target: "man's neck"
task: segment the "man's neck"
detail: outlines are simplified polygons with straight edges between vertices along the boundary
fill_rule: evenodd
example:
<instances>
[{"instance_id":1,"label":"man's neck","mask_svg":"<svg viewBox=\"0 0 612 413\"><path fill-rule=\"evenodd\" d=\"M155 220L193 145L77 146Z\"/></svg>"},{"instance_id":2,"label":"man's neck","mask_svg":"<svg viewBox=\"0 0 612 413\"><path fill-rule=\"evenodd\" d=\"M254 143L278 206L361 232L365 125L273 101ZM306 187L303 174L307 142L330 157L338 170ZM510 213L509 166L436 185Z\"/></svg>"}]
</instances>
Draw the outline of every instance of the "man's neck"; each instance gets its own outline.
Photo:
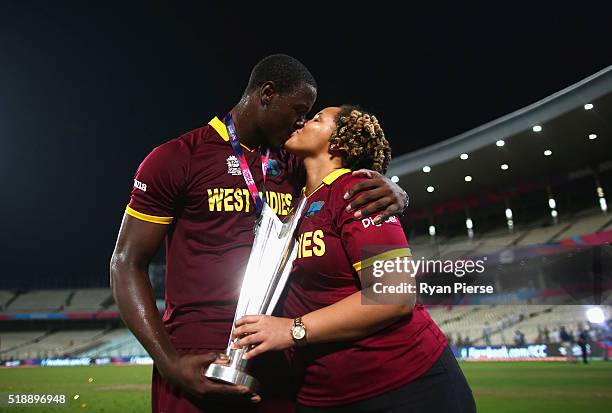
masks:
<instances>
[{"instance_id":1,"label":"man's neck","mask_svg":"<svg viewBox=\"0 0 612 413\"><path fill-rule=\"evenodd\" d=\"M322 180L333 171L342 167L341 159L338 157L330 157L329 152L316 157L310 157L304 158L304 165L307 172L307 176L305 190L306 195L310 195L315 190L322 184Z\"/></svg>"},{"instance_id":2,"label":"man's neck","mask_svg":"<svg viewBox=\"0 0 612 413\"><path fill-rule=\"evenodd\" d=\"M248 102L243 99L232 109L233 119L236 131L241 143L250 148L255 148L260 146L263 142L262 138L251 120L251 116L248 107Z\"/></svg>"}]
</instances>

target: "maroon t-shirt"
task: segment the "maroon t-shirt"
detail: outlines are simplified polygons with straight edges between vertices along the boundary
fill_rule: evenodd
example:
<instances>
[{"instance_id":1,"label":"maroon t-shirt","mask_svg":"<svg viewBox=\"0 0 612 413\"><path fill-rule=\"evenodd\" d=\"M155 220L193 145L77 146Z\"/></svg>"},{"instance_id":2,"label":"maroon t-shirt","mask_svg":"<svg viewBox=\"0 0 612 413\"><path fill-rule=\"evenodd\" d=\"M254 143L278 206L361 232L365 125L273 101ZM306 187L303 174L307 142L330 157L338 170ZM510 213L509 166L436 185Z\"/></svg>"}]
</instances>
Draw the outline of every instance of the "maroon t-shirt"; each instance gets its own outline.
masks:
<instances>
[{"instance_id":1,"label":"maroon t-shirt","mask_svg":"<svg viewBox=\"0 0 612 413\"><path fill-rule=\"evenodd\" d=\"M198 348L212 350L224 350L227 345L245 268L252 247L256 215L253 202L228 139L225 126L216 116L209 124L189 132L154 149L143 161L136 172L131 198L126 212L135 218L170 226L166 241L166 272L165 295L166 307L163 320L172 342L178 348ZM303 170L300 160L281 150L271 153L266 181L266 197L269 205L281 217L288 214L292 201L303 185ZM259 191L264 187L259 151L244 147L244 153Z\"/></svg>"},{"instance_id":2,"label":"maroon t-shirt","mask_svg":"<svg viewBox=\"0 0 612 413\"><path fill-rule=\"evenodd\" d=\"M284 316L294 318L330 305L361 290L357 271L372 265L373 260L388 260L411 255L405 235L398 219L392 216L384 223L375 225L370 217L359 221L345 211L346 203L343 197L347 190L362 179L351 176L349 169L339 169L327 176L320 187L309 196L307 211L299 230L299 247L283 309ZM417 378L432 366L446 346L446 337L421 305L416 305L411 315L369 336L352 342L316 344L288 351L299 385L297 401L304 405L326 407L341 405L367 399L397 388ZM362 248L381 246L382 252L374 256L362 256Z\"/></svg>"}]
</instances>

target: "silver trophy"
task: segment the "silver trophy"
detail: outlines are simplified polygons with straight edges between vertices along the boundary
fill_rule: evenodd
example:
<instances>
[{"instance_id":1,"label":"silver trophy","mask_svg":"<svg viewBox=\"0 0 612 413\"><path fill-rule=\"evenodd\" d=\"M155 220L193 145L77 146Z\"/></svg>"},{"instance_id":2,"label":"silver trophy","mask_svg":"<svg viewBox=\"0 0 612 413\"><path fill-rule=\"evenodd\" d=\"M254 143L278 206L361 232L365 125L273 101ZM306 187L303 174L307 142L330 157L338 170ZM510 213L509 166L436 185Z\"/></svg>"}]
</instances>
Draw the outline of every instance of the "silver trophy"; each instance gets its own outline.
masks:
<instances>
[{"instance_id":1,"label":"silver trophy","mask_svg":"<svg viewBox=\"0 0 612 413\"><path fill-rule=\"evenodd\" d=\"M275 307L282 293L292 268L292 264L297 254L298 244L294 236L308 199L302 198L294 210L293 214L283 223L265 202L255 227L255 236L252 249L243 279L239 298L232 328L233 333L236 320L245 315L271 314ZM259 386L257 379L247 373L247 360L242 359L248 348L233 349L231 336L225 353L229 358L228 364L210 364L205 374L207 378L226 383L246 386L255 393Z\"/></svg>"}]
</instances>

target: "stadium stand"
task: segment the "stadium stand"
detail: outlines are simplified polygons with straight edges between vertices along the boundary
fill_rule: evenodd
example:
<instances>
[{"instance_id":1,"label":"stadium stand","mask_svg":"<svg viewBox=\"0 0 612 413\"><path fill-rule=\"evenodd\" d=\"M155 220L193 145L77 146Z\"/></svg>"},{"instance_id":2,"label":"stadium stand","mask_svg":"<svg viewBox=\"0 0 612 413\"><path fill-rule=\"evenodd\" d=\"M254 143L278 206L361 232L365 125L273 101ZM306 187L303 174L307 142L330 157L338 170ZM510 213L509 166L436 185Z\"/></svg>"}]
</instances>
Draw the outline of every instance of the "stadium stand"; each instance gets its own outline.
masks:
<instances>
[{"instance_id":1,"label":"stadium stand","mask_svg":"<svg viewBox=\"0 0 612 413\"><path fill-rule=\"evenodd\" d=\"M554 225L549 227L534 229L529 231L522 237L518 241L516 245L522 246L526 246L538 244L542 244L550 241L557 237L565 231L570 228L571 224L563 223L565 224Z\"/></svg>"},{"instance_id":2,"label":"stadium stand","mask_svg":"<svg viewBox=\"0 0 612 413\"><path fill-rule=\"evenodd\" d=\"M103 305L111 300L111 291L107 288L99 288L95 289L82 289L76 290L63 310L65 312L97 311L103 308Z\"/></svg>"},{"instance_id":3,"label":"stadium stand","mask_svg":"<svg viewBox=\"0 0 612 413\"><path fill-rule=\"evenodd\" d=\"M545 342L542 331L546 328L550 336L549 340L553 340L553 332L563 325L572 333L589 324L585 314L585 305L467 305L465 306L433 307L428 309L431 315L454 345L514 345L514 333L518 330L523 333L527 343ZM0 360L55 357L89 357L93 358L147 356L146 351L129 330L122 327L110 330L68 330L49 333L44 331L2 333L1 337ZM490 341L487 343L484 337L485 328L490 328ZM612 306L608 306L608 314L612 314Z\"/></svg>"},{"instance_id":4,"label":"stadium stand","mask_svg":"<svg viewBox=\"0 0 612 413\"><path fill-rule=\"evenodd\" d=\"M62 310L65 306L71 293L71 290L39 290L37 291L31 291L17 296L7 307L4 311L7 312L19 313L38 312L56 312Z\"/></svg>"},{"instance_id":5,"label":"stadium stand","mask_svg":"<svg viewBox=\"0 0 612 413\"><path fill-rule=\"evenodd\" d=\"M500 230L491 232L487 237L487 235L483 236L486 237L486 242L483 242L478 248L478 252L482 254L486 254L511 247L515 244L517 240L523 236L523 233L519 231L512 233L508 233L508 229L502 229Z\"/></svg>"},{"instance_id":6,"label":"stadium stand","mask_svg":"<svg viewBox=\"0 0 612 413\"><path fill-rule=\"evenodd\" d=\"M569 238L580 235L602 232L606 226L606 224L612 221L612 216L607 214L603 214L599 211L595 210L596 211L588 211L585 215L587 216L579 217L574 221L573 221L568 229L562 232L552 240L560 240Z\"/></svg>"},{"instance_id":7,"label":"stadium stand","mask_svg":"<svg viewBox=\"0 0 612 413\"><path fill-rule=\"evenodd\" d=\"M0 355L4 359L10 358L14 355L10 351L16 351L33 342L42 338L47 334L46 331L24 331L22 332L4 332L0 334Z\"/></svg>"},{"instance_id":8,"label":"stadium stand","mask_svg":"<svg viewBox=\"0 0 612 413\"><path fill-rule=\"evenodd\" d=\"M467 235L461 235L450 238L437 237L435 241L426 236L417 236L411 239L410 243L417 256L422 256L426 258L441 257L452 259L466 256L483 255L505 249L510 249L515 247L530 246L569 239L577 236L601 233L610 229L612 216L597 210L592 210L572 219L545 227L524 227L510 231L506 228L500 227L479 234L470 239Z\"/></svg>"},{"instance_id":9,"label":"stadium stand","mask_svg":"<svg viewBox=\"0 0 612 413\"><path fill-rule=\"evenodd\" d=\"M0 291L0 311L5 313L60 312L71 313L103 310L108 305L112 302L111 292L109 288L93 288L89 289L67 290L37 290L25 292L17 294L11 291Z\"/></svg>"},{"instance_id":10,"label":"stadium stand","mask_svg":"<svg viewBox=\"0 0 612 413\"><path fill-rule=\"evenodd\" d=\"M485 328L490 328L490 345L507 345L514 344L514 333L518 330L524 334L526 343L546 342L541 332L547 328L550 341L554 330L562 326L573 332L588 325L588 321L585 314L585 306L579 305L498 305L494 306L475 306L435 307L429 309L431 316L440 326L452 343L456 345L458 338L463 344L467 339L471 345L487 345L484 335ZM608 306L608 314L612 314L612 307Z\"/></svg>"},{"instance_id":11,"label":"stadium stand","mask_svg":"<svg viewBox=\"0 0 612 413\"><path fill-rule=\"evenodd\" d=\"M118 309L117 305L111 297L110 305L109 305L103 310L108 311L118 311ZM156 299L156 304L159 310L162 311L165 307L165 303L163 299Z\"/></svg>"},{"instance_id":12,"label":"stadium stand","mask_svg":"<svg viewBox=\"0 0 612 413\"><path fill-rule=\"evenodd\" d=\"M118 329L100 339L97 345L85 351L78 353L77 357L120 357L143 356L147 355L146 351L128 329Z\"/></svg>"},{"instance_id":13,"label":"stadium stand","mask_svg":"<svg viewBox=\"0 0 612 413\"><path fill-rule=\"evenodd\" d=\"M0 290L0 311L4 311L8 303L12 300L15 295L12 291L10 291Z\"/></svg>"},{"instance_id":14,"label":"stadium stand","mask_svg":"<svg viewBox=\"0 0 612 413\"><path fill-rule=\"evenodd\" d=\"M48 332L41 331L24 333L20 332L10 332L4 333L0 336L2 347L0 350L0 356L3 360L16 359L57 357L65 357L70 355L79 349L96 343L106 335L106 330L71 330Z\"/></svg>"}]
</instances>

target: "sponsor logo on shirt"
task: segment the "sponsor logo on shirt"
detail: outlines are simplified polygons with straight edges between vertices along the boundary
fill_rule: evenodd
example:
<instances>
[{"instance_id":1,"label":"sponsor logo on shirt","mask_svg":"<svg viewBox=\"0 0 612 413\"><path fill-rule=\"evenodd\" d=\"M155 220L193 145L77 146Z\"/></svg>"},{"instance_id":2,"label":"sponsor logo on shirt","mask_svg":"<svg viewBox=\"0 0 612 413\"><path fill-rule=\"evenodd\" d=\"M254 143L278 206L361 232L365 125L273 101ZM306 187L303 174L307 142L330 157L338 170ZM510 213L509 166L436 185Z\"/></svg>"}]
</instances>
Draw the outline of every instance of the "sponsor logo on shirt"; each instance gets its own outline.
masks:
<instances>
[{"instance_id":1,"label":"sponsor logo on shirt","mask_svg":"<svg viewBox=\"0 0 612 413\"><path fill-rule=\"evenodd\" d=\"M372 217L368 217L363 219L362 218L361 222L364 228L369 228L367 227L374 226L379 227L383 225L383 223L375 224ZM399 221L397 217L396 216L392 216L383 222L386 223L399 223Z\"/></svg>"},{"instance_id":2,"label":"sponsor logo on shirt","mask_svg":"<svg viewBox=\"0 0 612 413\"><path fill-rule=\"evenodd\" d=\"M134 187L143 191L146 192L147 188L147 186L146 184L139 181L135 179L134 180Z\"/></svg>"},{"instance_id":3,"label":"sponsor logo on shirt","mask_svg":"<svg viewBox=\"0 0 612 413\"><path fill-rule=\"evenodd\" d=\"M311 204L305 215L307 217L311 217L320 211L325 203L324 201L318 201Z\"/></svg>"},{"instance_id":4,"label":"sponsor logo on shirt","mask_svg":"<svg viewBox=\"0 0 612 413\"><path fill-rule=\"evenodd\" d=\"M236 176L242 175L239 162L235 155L231 155L227 158L226 162L228 167L228 174Z\"/></svg>"},{"instance_id":5,"label":"sponsor logo on shirt","mask_svg":"<svg viewBox=\"0 0 612 413\"><path fill-rule=\"evenodd\" d=\"M207 188L209 212L242 212L249 213L252 209L251 205L252 199L250 194L247 188ZM271 191L266 191L265 195L266 201L272 210L279 215L286 215L289 213L292 201L292 194L288 193L283 193Z\"/></svg>"}]
</instances>

